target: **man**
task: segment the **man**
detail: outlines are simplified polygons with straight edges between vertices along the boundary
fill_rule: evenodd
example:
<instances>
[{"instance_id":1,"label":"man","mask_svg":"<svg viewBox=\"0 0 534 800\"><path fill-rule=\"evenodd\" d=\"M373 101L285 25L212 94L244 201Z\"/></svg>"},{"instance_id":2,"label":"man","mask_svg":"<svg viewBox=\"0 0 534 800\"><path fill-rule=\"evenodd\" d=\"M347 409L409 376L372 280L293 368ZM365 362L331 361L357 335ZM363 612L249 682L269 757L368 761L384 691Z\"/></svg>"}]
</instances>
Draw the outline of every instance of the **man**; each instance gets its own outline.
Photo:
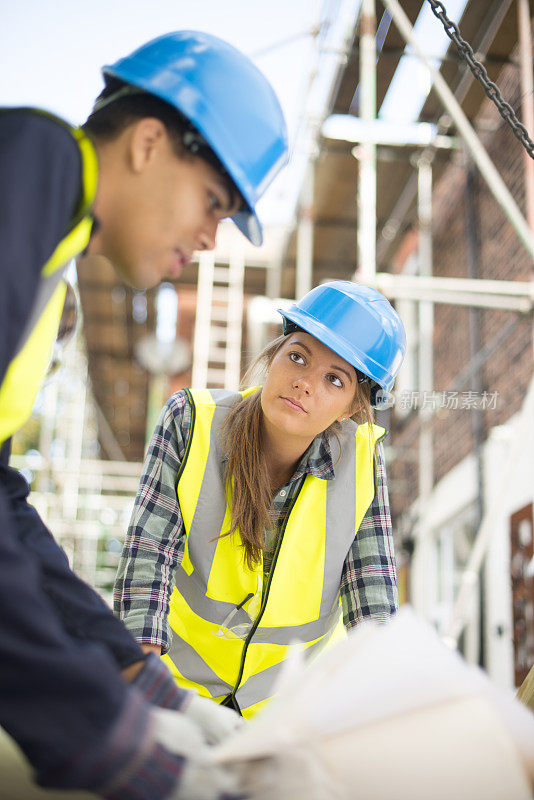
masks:
<instances>
[{"instance_id":1,"label":"man","mask_svg":"<svg viewBox=\"0 0 534 800\"><path fill-rule=\"evenodd\" d=\"M187 31L163 35L104 70L106 85L82 131L43 113L26 109L3 110L0 117L0 532L0 725L15 739L36 771L36 779L42 786L84 788L114 800L151 800L223 796L226 776L219 772L202 768L202 740L215 741L236 726L234 713L180 691L155 655L147 657L97 595L70 572L63 554L26 498L29 489L21 476L7 467L10 436L27 420L55 338L65 292L62 277L65 263L78 253L106 255L124 280L139 288L154 286L165 277L177 277L195 250L213 249L219 220L229 215L254 244L261 244L261 230L253 208L287 157L286 129L279 105L269 84L248 59L225 42L203 33Z\"/></svg>"}]
</instances>

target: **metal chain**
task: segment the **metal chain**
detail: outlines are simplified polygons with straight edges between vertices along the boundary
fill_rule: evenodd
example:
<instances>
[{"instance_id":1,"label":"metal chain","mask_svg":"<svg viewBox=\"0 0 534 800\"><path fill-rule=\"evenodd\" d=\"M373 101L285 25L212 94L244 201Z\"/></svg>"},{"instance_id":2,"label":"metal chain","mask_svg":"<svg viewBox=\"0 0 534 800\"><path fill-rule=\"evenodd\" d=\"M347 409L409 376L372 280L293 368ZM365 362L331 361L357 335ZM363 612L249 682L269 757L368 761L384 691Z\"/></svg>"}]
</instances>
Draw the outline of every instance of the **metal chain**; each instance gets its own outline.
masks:
<instances>
[{"instance_id":1,"label":"metal chain","mask_svg":"<svg viewBox=\"0 0 534 800\"><path fill-rule=\"evenodd\" d=\"M473 74L481 84L486 94L496 105L502 117L511 127L516 137L520 140L530 157L534 159L534 142L529 136L527 129L518 119L511 105L504 100L497 86L489 77L485 68L475 57L473 49L461 36L458 26L447 17L446 10L440 0L428 0L434 14L442 23L446 33L455 45L459 53L466 61Z\"/></svg>"}]
</instances>

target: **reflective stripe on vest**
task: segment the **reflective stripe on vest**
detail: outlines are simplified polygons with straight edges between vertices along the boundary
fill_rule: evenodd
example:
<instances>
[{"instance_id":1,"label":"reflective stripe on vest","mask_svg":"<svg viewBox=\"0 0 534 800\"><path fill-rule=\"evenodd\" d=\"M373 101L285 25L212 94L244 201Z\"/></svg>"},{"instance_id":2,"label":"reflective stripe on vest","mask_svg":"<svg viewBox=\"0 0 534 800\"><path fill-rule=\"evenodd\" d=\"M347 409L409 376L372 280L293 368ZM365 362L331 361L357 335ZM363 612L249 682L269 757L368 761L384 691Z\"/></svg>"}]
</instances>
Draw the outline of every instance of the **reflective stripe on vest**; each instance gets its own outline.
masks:
<instances>
[{"instance_id":1,"label":"reflective stripe on vest","mask_svg":"<svg viewBox=\"0 0 534 800\"><path fill-rule=\"evenodd\" d=\"M41 278L30 317L19 339L15 356L10 363L0 388L0 445L25 423L29 417L38 391L47 368L53 344L56 338L64 302L66 287L62 278L68 261L86 248L89 239L93 221L89 214L96 190L97 176L97 160L93 145L81 130L71 128L61 120L56 121L68 128L78 143L82 161L82 196L78 210L71 224L69 233L61 240L41 271Z\"/></svg>"},{"instance_id":2,"label":"reflective stripe on vest","mask_svg":"<svg viewBox=\"0 0 534 800\"><path fill-rule=\"evenodd\" d=\"M269 580L263 587L263 562L250 569L245 564L238 534L216 538L228 530L230 511L224 484L224 465L220 442L221 427L231 407L243 397L256 390L255 386L242 394L218 389L190 393L193 411L192 430L178 479L177 492L187 536L183 561L176 574L176 585L171 598L169 620L173 635L169 654L163 657L179 683L219 702L232 693L245 716L252 716L270 696L290 644L299 641L310 656L344 633L339 600L340 579L346 556L374 495L374 442L384 432L375 425L372 435L367 425L357 426L350 421L343 426L338 447L332 440L335 479L327 480L307 474L281 533ZM246 637L232 634L240 626L249 633Z\"/></svg>"}]
</instances>

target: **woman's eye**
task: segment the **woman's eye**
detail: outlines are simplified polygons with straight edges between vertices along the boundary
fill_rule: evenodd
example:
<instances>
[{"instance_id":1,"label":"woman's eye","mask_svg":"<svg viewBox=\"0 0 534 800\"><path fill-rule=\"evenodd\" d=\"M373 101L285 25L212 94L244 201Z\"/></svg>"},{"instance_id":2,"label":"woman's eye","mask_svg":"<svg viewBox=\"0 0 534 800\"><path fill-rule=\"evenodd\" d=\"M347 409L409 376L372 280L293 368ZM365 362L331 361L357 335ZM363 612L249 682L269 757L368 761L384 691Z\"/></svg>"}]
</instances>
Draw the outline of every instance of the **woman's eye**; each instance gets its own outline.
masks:
<instances>
[{"instance_id":1,"label":"woman's eye","mask_svg":"<svg viewBox=\"0 0 534 800\"><path fill-rule=\"evenodd\" d=\"M289 355L290 360L291 360L295 363L303 364L304 363L304 359L302 355L300 353L296 352L290 352Z\"/></svg>"},{"instance_id":2,"label":"woman's eye","mask_svg":"<svg viewBox=\"0 0 534 800\"><path fill-rule=\"evenodd\" d=\"M342 380L336 375L334 374L330 374L329 376L328 374L328 379L332 384L333 385L339 388L343 388L344 385Z\"/></svg>"}]
</instances>

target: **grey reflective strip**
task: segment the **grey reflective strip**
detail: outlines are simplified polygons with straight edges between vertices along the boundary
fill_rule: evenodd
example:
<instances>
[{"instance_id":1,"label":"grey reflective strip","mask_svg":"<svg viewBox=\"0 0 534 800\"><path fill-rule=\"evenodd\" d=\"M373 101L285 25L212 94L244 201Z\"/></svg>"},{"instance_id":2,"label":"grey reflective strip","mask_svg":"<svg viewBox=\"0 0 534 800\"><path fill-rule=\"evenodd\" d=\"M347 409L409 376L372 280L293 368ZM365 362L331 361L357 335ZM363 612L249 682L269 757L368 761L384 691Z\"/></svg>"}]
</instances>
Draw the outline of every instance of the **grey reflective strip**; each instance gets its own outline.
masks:
<instances>
[{"instance_id":1,"label":"grey reflective strip","mask_svg":"<svg viewBox=\"0 0 534 800\"><path fill-rule=\"evenodd\" d=\"M226 389L209 389L210 393L212 396L215 403L219 406L223 406L227 408L231 408L241 400L240 395L234 391Z\"/></svg>"},{"instance_id":2,"label":"grey reflective strip","mask_svg":"<svg viewBox=\"0 0 534 800\"><path fill-rule=\"evenodd\" d=\"M255 704L272 696L274 692L276 682L283 666L283 661L280 662L253 675L239 688L235 694L239 705L241 709L245 709ZM304 655L307 660L317 656L326 646L334 629L332 628L329 635L305 649ZM336 613L336 617L339 617L339 609ZM255 637L253 642L256 643Z\"/></svg>"},{"instance_id":3,"label":"grey reflective strip","mask_svg":"<svg viewBox=\"0 0 534 800\"><path fill-rule=\"evenodd\" d=\"M222 680L188 643L177 634L173 632L172 642L169 651L169 655L171 659L176 665L183 677L193 682L198 683L207 688L214 698L222 695L226 695L232 692L233 686Z\"/></svg>"},{"instance_id":4,"label":"grey reflective strip","mask_svg":"<svg viewBox=\"0 0 534 800\"><path fill-rule=\"evenodd\" d=\"M325 560L324 566L323 589L319 616L321 617L332 609L336 600L339 590L343 565L355 536L355 528L347 525L347 520L355 520L356 512L356 472L354 466L356 459L356 424L349 420L349 424L345 425L340 439L341 451L338 458L334 458L335 468L335 479L327 482Z\"/></svg>"},{"instance_id":5,"label":"grey reflective strip","mask_svg":"<svg viewBox=\"0 0 534 800\"><path fill-rule=\"evenodd\" d=\"M230 603L214 600L206 596L197 576L193 572L190 576L180 567L176 574L176 588L193 612L207 621L220 626L231 611L236 611L230 624L232 628L241 624L250 624L251 620L247 613L242 609L235 610L236 606ZM308 642L323 636L331 630L337 622L340 609L336 608L332 612L323 616L317 620L297 626L263 627L258 627L253 636L253 642L270 644L287 645L295 641Z\"/></svg>"},{"instance_id":6,"label":"grey reflective strip","mask_svg":"<svg viewBox=\"0 0 534 800\"><path fill-rule=\"evenodd\" d=\"M226 497L222 467L223 455L220 445L220 432L228 411L241 398L238 393L224 389L211 389L210 393L216 403L210 433L210 443L206 466L194 515L188 535L188 545L190 558L194 566L193 577L206 587L213 563L218 540L212 536L214 531L221 531L226 509ZM228 611L222 615L223 620ZM246 620L250 619L245 615Z\"/></svg>"},{"instance_id":7,"label":"grey reflective strip","mask_svg":"<svg viewBox=\"0 0 534 800\"><path fill-rule=\"evenodd\" d=\"M295 641L308 642L323 636L330 631L337 622L339 617L339 609L337 608L332 612L322 617L315 621L295 626L291 626L267 628L258 627L255 632L253 638L253 643L262 643L287 645Z\"/></svg>"},{"instance_id":8,"label":"grey reflective strip","mask_svg":"<svg viewBox=\"0 0 534 800\"><path fill-rule=\"evenodd\" d=\"M188 546L190 558L203 584L207 585L217 545L217 539L214 535L214 531L221 531L226 509L226 497L222 473L220 465L222 458L219 443L219 437L213 435L214 428L218 431L220 424L212 424L208 456L197 503L194 515L188 535ZM225 409L218 409L223 418L227 413ZM214 419L219 416L215 408ZM193 442L195 434L193 430Z\"/></svg>"},{"instance_id":9,"label":"grey reflective strip","mask_svg":"<svg viewBox=\"0 0 534 800\"><path fill-rule=\"evenodd\" d=\"M235 604L214 600L207 597L201 583L199 583L198 573L193 572L190 576L181 567L177 570L175 582L177 590L194 613L206 620L220 626L230 612L236 609ZM250 618L242 608L235 612L231 622L232 627L237 624L250 623Z\"/></svg>"},{"instance_id":10,"label":"grey reflective strip","mask_svg":"<svg viewBox=\"0 0 534 800\"><path fill-rule=\"evenodd\" d=\"M275 684L284 662L282 661L253 675L238 689L235 695L240 708L245 709L255 704L272 696L274 692Z\"/></svg>"},{"instance_id":11,"label":"grey reflective strip","mask_svg":"<svg viewBox=\"0 0 534 800\"><path fill-rule=\"evenodd\" d=\"M30 337L32 332L65 273L66 264L47 276L41 276L40 281L30 317L26 324L22 334L17 345L15 356L21 352Z\"/></svg>"}]
</instances>

